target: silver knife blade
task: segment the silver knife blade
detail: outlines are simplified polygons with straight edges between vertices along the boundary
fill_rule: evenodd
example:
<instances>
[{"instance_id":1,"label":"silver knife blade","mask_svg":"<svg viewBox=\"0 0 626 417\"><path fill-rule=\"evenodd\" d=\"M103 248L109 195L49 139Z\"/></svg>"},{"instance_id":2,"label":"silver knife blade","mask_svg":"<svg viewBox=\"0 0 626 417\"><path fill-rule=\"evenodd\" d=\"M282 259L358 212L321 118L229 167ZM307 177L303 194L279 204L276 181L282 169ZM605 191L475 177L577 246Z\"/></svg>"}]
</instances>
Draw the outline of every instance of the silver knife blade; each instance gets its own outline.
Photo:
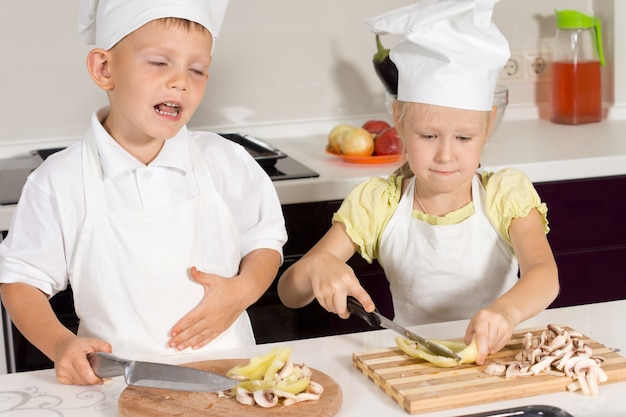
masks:
<instances>
[{"instance_id":1,"label":"silver knife blade","mask_svg":"<svg viewBox=\"0 0 626 417\"><path fill-rule=\"evenodd\" d=\"M347 306L349 311L365 320L370 326L375 327L380 326L394 331L410 339L418 342L428 348L431 352L460 361L461 357L450 349L445 346L432 342L427 339L420 336L399 325L381 314L376 309L372 312L367 312L356 298L348 295L347 302Z\"/></svg>"},{"instance_id":2,"label":"silver knife blade","mask_svg":"<svg viewBox=\"0 0 626 417\"><path fill-rule=\"evenodd\" d=\"M420 336L401 326L393 321L388 319L377 312L373 312L380 321L380 325L385 328L392 330L410 339L418 342L434 353L445 357L449 357L458 361L462 360L460 356L447 347L437 343L432 342L429 340Z\"/></svg>"},{"instance_id":3,"label":"silver knife blade","mask_svg":"<svg viewBox=\"0 0 626 417\"><path fill-rule=\"evenodd\" d=\"M181 391L200 392L211 392L227 390L235 386L239 381L218 374L181 366L124 359L114 355L102 352L89 353L88 358L96 375L102 378L124 375L127 384L137 386L169 389Z\"/></svg>"}]
</instances>

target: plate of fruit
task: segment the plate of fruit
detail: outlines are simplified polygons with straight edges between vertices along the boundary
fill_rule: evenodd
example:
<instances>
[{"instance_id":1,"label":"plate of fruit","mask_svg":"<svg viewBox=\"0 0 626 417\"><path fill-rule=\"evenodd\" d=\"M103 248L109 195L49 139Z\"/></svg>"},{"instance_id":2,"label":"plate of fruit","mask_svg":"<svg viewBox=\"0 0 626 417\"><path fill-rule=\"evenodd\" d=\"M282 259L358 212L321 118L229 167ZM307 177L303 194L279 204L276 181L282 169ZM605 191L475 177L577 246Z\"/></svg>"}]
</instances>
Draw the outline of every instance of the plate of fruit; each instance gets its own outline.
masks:
<instances>
[{"instance_id":1,"label":"plate of fruit","mask_svg":"<svg viewBox=\"0 0 626 417\"><path fill-rule=\"evenodd\" d=\"M383 120L368 120L360 127L347 124L339 124L330 131L326 148L326 153L341 158L344 162L364 164L379 164L394 163L403 159L403 147L402 142L395 128Z\"/></svg>"}]
</instances>

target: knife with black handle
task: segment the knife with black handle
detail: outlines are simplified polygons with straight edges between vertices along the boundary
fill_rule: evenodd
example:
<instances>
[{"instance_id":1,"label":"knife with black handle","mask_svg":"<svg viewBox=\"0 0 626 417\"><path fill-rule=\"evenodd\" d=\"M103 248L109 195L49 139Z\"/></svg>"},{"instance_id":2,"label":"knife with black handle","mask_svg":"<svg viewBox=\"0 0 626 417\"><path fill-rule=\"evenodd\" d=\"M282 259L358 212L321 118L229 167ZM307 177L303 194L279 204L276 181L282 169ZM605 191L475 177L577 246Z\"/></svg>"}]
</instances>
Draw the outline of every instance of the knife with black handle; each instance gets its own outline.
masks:
<instances>
[{"instance_id":1,"label":"knife with black handle","mask_svg":"<svg viewBox=\"0 0 626 417\"><path fill-rule=\"evenodd\" d=\"M367 322L371 327L383 327L394 331L409 339L416 341L428 348L433 353L460 361L461 357L457 354L447 347L433 342L414 333L392 321L381 314L376 310L372 312L366 312L360 302L355 298L351 296L348 296L347 305L349 312L358 316Z\"/></svg>"}]
</instances>

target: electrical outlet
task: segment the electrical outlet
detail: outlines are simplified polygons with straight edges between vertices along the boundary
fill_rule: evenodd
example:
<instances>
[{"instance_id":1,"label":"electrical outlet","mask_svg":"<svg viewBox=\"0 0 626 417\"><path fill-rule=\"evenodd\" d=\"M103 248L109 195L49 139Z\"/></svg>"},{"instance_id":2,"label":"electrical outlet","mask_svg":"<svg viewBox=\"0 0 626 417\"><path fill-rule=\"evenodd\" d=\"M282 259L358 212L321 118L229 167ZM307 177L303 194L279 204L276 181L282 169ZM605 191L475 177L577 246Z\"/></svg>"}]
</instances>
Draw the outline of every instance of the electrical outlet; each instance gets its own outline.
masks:
<instances>
[{"instance_id":1,"label":"electrical outlet","mask_svg":"<svg viewBox=\"0 0 626 417\"><path fill-rule=\"evenodd\" d=\"M550 54L549 50L527 50L523 55L524 77L528 79L533 79L543 77L546 75L549 62L550 58Z\"/></svg>"},{"instance_id":2,"label":"electrical outlet","mask_svg":"<svg viewBox=\"0 0 626 417\"><path fill-rule=\"evenodd\" d=\"M500 80L507 80L522 79L524 76L524 69L523 67L524 63L524 59L523 55L519 54L512 54L502 70L499 75Z\"/></svg>"}]
</instances>

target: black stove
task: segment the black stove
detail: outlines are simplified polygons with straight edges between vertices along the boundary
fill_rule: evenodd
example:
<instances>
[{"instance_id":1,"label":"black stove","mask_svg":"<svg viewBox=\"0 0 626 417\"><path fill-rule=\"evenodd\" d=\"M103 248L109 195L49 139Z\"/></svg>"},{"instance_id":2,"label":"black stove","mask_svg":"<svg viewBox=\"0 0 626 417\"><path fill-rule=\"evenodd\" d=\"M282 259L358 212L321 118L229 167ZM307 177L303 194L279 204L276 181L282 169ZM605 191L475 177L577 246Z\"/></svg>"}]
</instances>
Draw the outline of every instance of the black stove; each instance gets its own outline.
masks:
<instances>
[{"instance_id":1,"label":"black stove","mask_svg":"<svg viewBox=\"0 0 626 417\"><path fill-rule=\"evenodd\" d=\"M269 166L263 167L266 172L270 177L272 181L319 177L319 174L291 157L287 156L287 157L277 160L273 166Z\"/></svg>"},{"instance_id":2,"label":"black stove","mask_svg":"<svg viewBox=\"0 0 626 417\"><path fill-rule=\"evenodd\" d=\"M242 133L220 133L220 135L243 146L253 158L257 161L270 177L273 181L304 178L319 177L319 174L281 151L273 147L262 139Z\"/></svg>"},{"instance_id":3,"label":"black stove","mask_svg":"<svg viewBox=\"0 0 626 417\"><path fill-rule=\"evenodd\" d=\"M220 133L220 135L243 146L254 159L258 162L268 175L272 181L319 177L319 174L293 158L274 148L262 140L245 134L237 133ZM34 151L44 160L50 155L65 148L60 147L56 148L41 149Z\"/></svg>"}]
</instances>

